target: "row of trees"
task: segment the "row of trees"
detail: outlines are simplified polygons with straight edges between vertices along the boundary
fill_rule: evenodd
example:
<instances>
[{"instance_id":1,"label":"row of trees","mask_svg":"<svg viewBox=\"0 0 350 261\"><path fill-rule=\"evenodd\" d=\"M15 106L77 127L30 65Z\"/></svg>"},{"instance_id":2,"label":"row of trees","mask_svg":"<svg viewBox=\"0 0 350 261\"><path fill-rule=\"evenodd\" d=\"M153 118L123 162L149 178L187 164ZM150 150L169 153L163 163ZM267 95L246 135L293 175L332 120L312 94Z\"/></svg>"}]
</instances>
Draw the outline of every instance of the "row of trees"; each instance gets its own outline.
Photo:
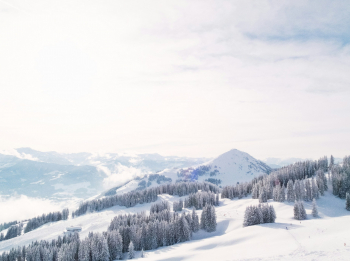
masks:
<instances>
[{"instance_id":1,"label":"row of trees","mask_svg":"<svg viewBox=\"0 0 350 261\"><path fill-rule=\"evenodd\" d=\"M60 211L55 212L51 212L47 214L42 214L42 215L28 220L28 222L24 230L24 233L27 233L47 223L52 222L56 222L62 220L67 220L69 216L69 211L67 207L60 212Z\"/></svg>"},{"instance_id":2,"label":"row of trees","mask_svg":"<svg viewBox=\"0 0 350 261\"><path fill-rule=\"evenodd\" d=\"M216 193L218 193L220 189L216 185L206 182L181 182L177 183L171 184L166 184L151 188L139 191L133 191L120 195L116 195L99 199L92 200L81 203L78 209L72 213L73 217L79 216L91 212L99 211L116 205L128 207L132 207L137 204L150 203L156 201L158 197L157 196L161 194L165 194L182 196L198 192L199 190L206 191L210 191Z\"/></svg>"},{"instance_id":3,"label":"row of trees","mask_svg":"<svg viewBox=\"0 0 350 261\"><path fill-rule=\"evenodd\" d=\"M145 213L122 215L117 216L112 220L108 230L109 232L116 231L122 236L122 252L127 252L130 242L133 242L133 246L135 250L148 250L155 249L161 246L167 246L190 240L192 233L199 230L199 218L194 209L191 213L184 213L180 214L175 212L171 212L167 209L158 212L154 212L147 216Z\"/></svg>"},{"instance_id":4,"label":"row of trees","mask_svg":"<svg viewBox=\"0 0 350 261\"><path fill-rule=\"evenodd\" d=\"M320 195L324 196L325 186L328 190L328 186L323 185L325 184L322 179L313 178L311 179L297 180L293 183L291 179L287 184L287 189L283 186L278 185L273 188L273 200L279 202L284 202L285 200L289 202L304 200L305 201L311 201L313 198L318 199Z\"/></svg>"},{"instance_id":5,"label":"row of trees","mask_svg":"<svg viewBox=\"0 0 350 261\"><path fill-rule=\"evenodd\" d=\"M23 229L23 222L20 223L16 221L2 224L4 228L5 227L8 228L6 234L2 233L0 235L0 241L7 240L21 235L23 230L24 234L25 233L29 232L45 224L50 222L54 222L68 219L69 215L69 211L68 208L67 208L61 211L55 212L51 212L48 214L41 214L43 215L28 220L27 224L24 229L24 232Z\"/></svg>"},{"instance_id":6,"label":"row of trees","mask_svg":"<svg viewBox=\"0 0 350 261\"><path fill-rule=\"evenodd\" d=\"M209 232L215 231L216 227L216 217L214 205L206 205L203 209L201 216L201 223L199 223L199 218L194 208L191 213L178 213L170 212L168 203L162 202L151 206L152 210L148 216L143 212L135 214L123 215L116 216L111 222L106 232L100 233L92 233L91 231L86 239L80 241L79 234L65 235L62 239L59 235L58 240L34 242L28 246L14 248L0 256L0 261L103 261L119 260L123 258L123 253L127 252L130 259L135 258L135 251L141 250L143 255L143 250L154 249L161 246L166 246L190 240L193 232L197 231L201 228Z\"/></svg>"},{"instance_id":7,"label":"row of trees","mask_svg":"<svg viewBox=\"0 0 350 261\"><path fill-rule=\"evenodd\" d=\"M7 233L4 235L2 232L0 235L0 241L7 240L21 235L22 233L23 225L22 223L18 223L18 224L12 226L8 228Z\"/></svg>"},{"instance_id":8,"label":"row of trees","mask_svg":"<svg viewBox=\"0 0 350 261\"><path fill-rule=\"evenodd\" d=\"M230 185L223 187L221 195L221 198L227 198L232 199L236 198L241 199L242 197L246 197L247 195L251 193L252 185L256 183L254 182L258 179L262 179L264 177L262 176L253 179L253 181L239 184L234 185Z\"/></svg>"},{"instance_id":9,"label":"row of trees","mask_svg":"<svg viewBox=\"0 0 350 261\"><path fill-rule=\"evenodd\" d=\"M350 193L350 156L345 156L347 157L344 157L342 166L338 165L334 165L331 170L332 177L333 193L336 196L343 199L346 198L346 193Z\"/></svg>"},{"instance_id":10,"label":"row of trees","mask_svg":"<svg viewBox=\"0 0 350 261\"><path fill-rule=\"evenodd\" d=\"M222 190L221 198L227 198L231 199L235 198L239 199L251 193L253 198L262 198L260 202L266 202L266 199L274 198L274 187L278 186L286 189L289 181L295 182L297 180L305 180L316 175L316 181L319 188L321 188L323 183L324 190L327 190L327 180L324 174L324 172L328 170L328 161L327 157L323 157L318 160L314 161L309 160L292 164L281 168L272 172L268 175L263 175L253 178L252 181L234 185L232 186L225 186ZM312 198L308 200L312 200Z\"/></svg>"},{"instance_id":11,"label":"row of trees","mask_svg":"<svg viewBox=\"0 0 350 261\"><path fill-rule=\"evenodd\" d=\"M4 230L12 226L13 225L15 225L19 222L15 221L11 221L13 222L7 222L7 223L5 222L0 224L0 231Z\"/></svg>"},{"instance_id":12,"label":"row of trees","mask_svg":"<svg viewBox=\"0 0 350 261\"><path fill-rule=\"evenodd\" d=\"M276 214L274 209L272 205L264 204L260 204L257 206L248 206L245 211L244 219L243 223L243 227L249 226L266 223L274 223L276 218Z\"/></svg>"},{"instance_id":13,"label":"row of trees","mask_svg":"<svg viewBox=\"0 0 350 261\"><path fill-rule=\"evenodd\" d=\"M200 192L190 194L190 195L183 200L181 199L178 201L173 202L173 210L176 211L182 211L183 207L187 208L191 208L194 207L197 209L201 209L206 205L213 205L218 206L219 204L219 193L214 193L210 191L209 192L205 191L198 191Z\"/></svg>"}]
</instances>

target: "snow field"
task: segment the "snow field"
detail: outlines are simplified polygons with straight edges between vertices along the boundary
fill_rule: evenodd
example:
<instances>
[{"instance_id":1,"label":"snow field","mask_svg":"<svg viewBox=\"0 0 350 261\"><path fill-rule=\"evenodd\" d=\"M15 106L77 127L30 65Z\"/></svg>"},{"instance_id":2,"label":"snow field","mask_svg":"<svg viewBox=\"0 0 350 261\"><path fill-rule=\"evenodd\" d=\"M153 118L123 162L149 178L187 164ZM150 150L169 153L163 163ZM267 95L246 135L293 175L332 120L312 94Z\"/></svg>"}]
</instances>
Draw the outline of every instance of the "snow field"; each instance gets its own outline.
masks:
<instances>
[{"instance_id":1,"label":"snow field","mask_svg":"<svg viewBox=\"0 0 350 261\"><path fill-rule=\"evenodd\" d=\"M218 226L215 232L209 233L201 230L194 234L191 241L150 251L145 251L146 260L242 260L349 260L350 254L350 230L349 226L350 220L349 212L344 209L345 201L334 197L329 191L317 201L320 218L313 218L311 214L312 202L303 202L309 219L302 221L293 220L293 203L286 202L282 203L269 201L274 207L277 215L276 223L262 224L243 228L243 219L246 206L258 204L258 200L251 197L231 200L227 199L220 200L220 206L216 208ZM87 214L74 219L47 224L35 230L16 238L9 240L0 243L0 251L7 251L11 248L18 245L26 245L36 240L57 238L69 226L82 226L83 230L80 234L80 238L85 238L89 231L106 231L111 220L115 215L148 211L152 203L134 206L132 209L118 206L100 212ZM159 196L158 201L165 200L171 202L179 200L179 197L165 194ZM136 252L136 259L140 258L140 252ZM197 210L197 214L201 215L201 210Z\"/></svg>"}]
</instances>

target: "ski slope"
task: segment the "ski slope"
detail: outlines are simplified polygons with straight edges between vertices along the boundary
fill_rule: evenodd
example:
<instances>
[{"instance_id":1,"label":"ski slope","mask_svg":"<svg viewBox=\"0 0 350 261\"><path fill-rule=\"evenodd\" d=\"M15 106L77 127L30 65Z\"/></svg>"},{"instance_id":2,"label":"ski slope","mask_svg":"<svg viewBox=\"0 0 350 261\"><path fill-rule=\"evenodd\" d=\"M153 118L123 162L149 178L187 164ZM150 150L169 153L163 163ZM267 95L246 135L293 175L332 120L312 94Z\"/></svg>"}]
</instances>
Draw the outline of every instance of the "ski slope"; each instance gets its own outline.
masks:
<instances>
[{"instance_id":1,"label":"ski slope","mask_svg":"<svg viewBox=\"0 0 350 261\"><path fill-rule=\"evenodd\" d=\"M210 233L200 231L194 234L191 241L167 247L162 247L152 251L146 251L146 259L151 260L286 260L349 260L350 248L350 230L349 226L350 220L349 212L344 209L344 201L333 196L329 191L317 201L320 218L311 217L311 203L304 203L309 218L304 221L293 220L293 203L268 202L274 206L277 215L276 224L265 224L243 228L242 226L245 208L250 205L259 203L257 199L245 198L238 200L220 199L220 206L216 208L218 225L216 232ZM0 252L7 250L18 245L27 245L34 240L51 239L61 236L67 226L82 226L81 238L87 237L89 231L105 231L113 217L118 214L134 213L149 210L151 204L143 204L130 208L117 206L97 213L92 213L73 219L47 224L35 230L16 238L6 241L0 242ZM180 198L176 196L161 195L158 200L165 200L172 202ZM202 212L197 210L198 215ZM139 257L139 251L136 256Z\"/></svg>"}]
</instances>

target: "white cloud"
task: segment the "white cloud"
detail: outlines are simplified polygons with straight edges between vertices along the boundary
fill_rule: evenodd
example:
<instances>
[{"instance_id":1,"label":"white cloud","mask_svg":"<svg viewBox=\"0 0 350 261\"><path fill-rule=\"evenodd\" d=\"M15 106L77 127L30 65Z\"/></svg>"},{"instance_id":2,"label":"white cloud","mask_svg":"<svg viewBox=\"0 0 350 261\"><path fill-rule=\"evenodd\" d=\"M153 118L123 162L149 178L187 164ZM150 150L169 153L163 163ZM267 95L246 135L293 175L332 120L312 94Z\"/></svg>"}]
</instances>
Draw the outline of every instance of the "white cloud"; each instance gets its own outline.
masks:
<instances>
[{"instance_id":1,"label":"white cloud","mask_svg":"<svg viewBox=\"0 0 350 261\"><path fill-rule=\"evenodd\" d=\"M119 186L130 180L134 178L143 176L145 173L140 169L135 168L133 167L129 167L119 164L116 167L116 171L112 173L109 174L103 181L105 188L108 189L117 186Z\"/></svg>"},{"instance_id":2,"label":"white cloud","mask_svg":"<svg viewBox=\"0 0 350 261\"><path fill-rule=\"evenodd\" d=\"M76 151L122 151L137 147L167 155L214 156L232 148L238 148L258 157L279 156L315 157L329 153L345 154L350 143L346 142L348 134L337 128L348 128L349 96L349 6L345 1L177 1L102 1L38 1L25 2L8 1L11 5L0 4L5 9L0 18L4 25L0 29L0 84L2 91L0 99L2 148L30 146L41 150ZM306 140L294 133L306 131L316 132L322 128L335 130L335 134Z\"/></svg>"},{"instance_id":3,"label":"white cloud","mask_svg":"<svg viewBox=\"0 0 350 261\"><path fill-rule=\"evenodd\" d=\"M48 213L54 211L61 211L65 207L69 207L73 201L71 203L65 202L54 202L48 199L34 198L28 197L24 195L20 195L18 196L9 198L7 197L0 197L0 208L2 211L0 217L0 223L13 221L16 220L20 221L26 219L35 217L44 213Z\"/></svg>"}]
</instances>

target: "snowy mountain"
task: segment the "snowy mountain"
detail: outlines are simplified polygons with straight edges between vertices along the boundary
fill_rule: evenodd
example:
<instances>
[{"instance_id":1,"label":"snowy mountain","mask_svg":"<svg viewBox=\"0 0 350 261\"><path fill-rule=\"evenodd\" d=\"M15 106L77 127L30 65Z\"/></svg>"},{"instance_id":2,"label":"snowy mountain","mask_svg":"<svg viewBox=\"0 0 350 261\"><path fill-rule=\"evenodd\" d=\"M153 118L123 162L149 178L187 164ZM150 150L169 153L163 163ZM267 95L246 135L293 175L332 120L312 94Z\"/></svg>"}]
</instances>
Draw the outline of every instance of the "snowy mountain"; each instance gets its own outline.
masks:
<instances>
[{"instance_id":1,"label":"snowy mountain","mask_svg":"<svg viewBox=\"0 0 350 261\"><path fill-rule=\"evenodd\" d=\"M215 184L219 186L232 185L241 182L249 181L254 177L268 173L272 170L268 165L254 158L247 153L234 149L221 155L214 159L201 164L197 164L187 168L178 168L166 169L155 174L146 175L142 178L137 178L121 186L114 187L101 195L112 195L116 193L125 193L136 189L139 190L149 187L156 186L160 184L181 181L191 181L195 180L202 181L207 181Z\"/></svg>"},{"instance_id":2,"label":"snowy mountain","mask_svg":"<svg viewBox=\"0 0 350 261\"><path fill-rule=\"evenodd\" d=\"M232 185L238 182L242 182L249 181L254 177L268 173L271 171L271 168L261 161L254 158L247 153L240 151L236 149L233 149L206 163L202 165L199 169L208 169L204 174L198 171L198 180L208 180L213 179L220 180L220 184L219 182L218 185ZM191 178L196 178L196 176L192 170Z\"/></svg>"},{"instance_id":3,"label":"snowy mountain","mask_svg":"<svg viewBox=\"0 0 350 261\"><path fill-rule=\"evenodd\" d=\"M178 168L187 167L207 161L207 158L165 157L158 154L123 154L113 153L101 154L85 153L87 152L69 154L54 152L43 152L27 148L21 148L0 153L0 195L8 195L21 194L33 197L40 197L56 199L62 199L74 197L83 198L94 196L114 186L119 186L135 178L140 178L147 174L156 172L168 168Z\"/></svg>"}]
</instances>

